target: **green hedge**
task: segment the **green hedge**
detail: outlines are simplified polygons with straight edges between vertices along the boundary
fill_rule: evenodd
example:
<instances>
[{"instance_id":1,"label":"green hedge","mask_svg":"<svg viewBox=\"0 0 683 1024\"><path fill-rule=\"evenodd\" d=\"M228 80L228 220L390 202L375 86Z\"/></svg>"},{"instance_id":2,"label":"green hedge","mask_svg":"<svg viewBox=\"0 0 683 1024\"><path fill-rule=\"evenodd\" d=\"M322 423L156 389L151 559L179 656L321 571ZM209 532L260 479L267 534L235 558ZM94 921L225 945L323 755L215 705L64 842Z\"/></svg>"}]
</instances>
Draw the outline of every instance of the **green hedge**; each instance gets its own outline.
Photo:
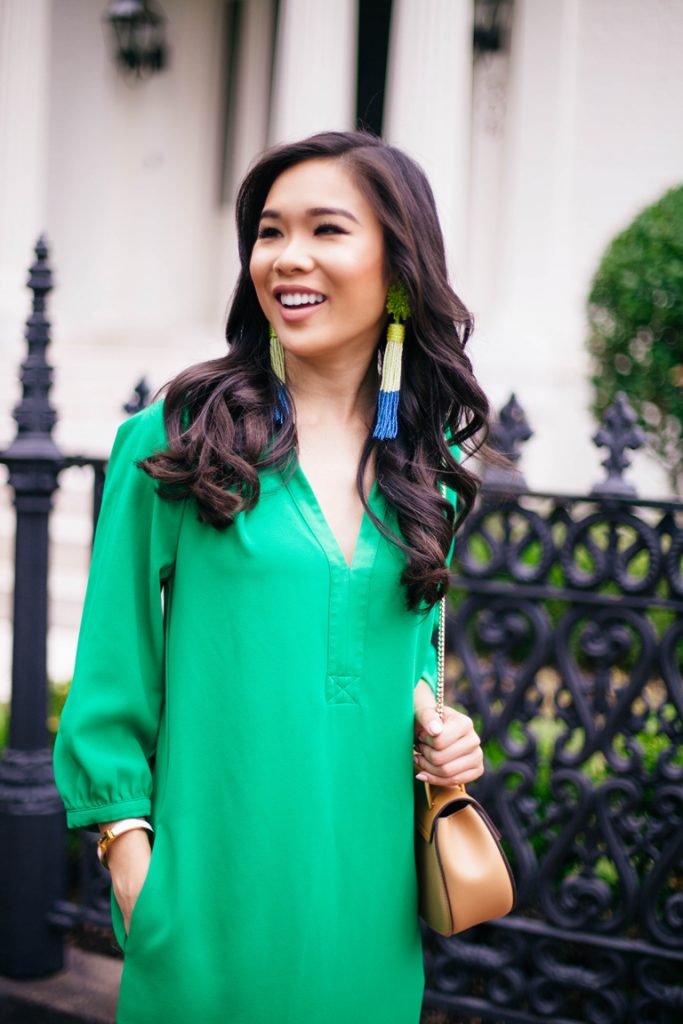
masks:
<instances>
[{"instance_id":1,"label":"green hedge","mask_svg":"<svg viewBox=\"0 0 683 1024\"><path fill-rule=\"evenodd\" d=\"M70 687L70 681L49 684L48 691L47 724L49 745L53 745L58 726L60 714ZM0 752L7 745L9 738L9 704L0 702Z\"/></svg>"},{"instance_id":2,"label":"green hedge","mask_svg":"<svg viewBox=\"0 0 683 1024\"><path fill-rule=\"evenodd\" d=\"M607 248L592 282L588 299L589 334L587 342L594 366L592 411L599 420L620 389L626 393L648 438L648 442L667 470L673 493L683 493L683 446L680 439L683 426L683 185L670 190L658 201L641 212L627 229L618 235Z\"/></svg>"}]
</instances>

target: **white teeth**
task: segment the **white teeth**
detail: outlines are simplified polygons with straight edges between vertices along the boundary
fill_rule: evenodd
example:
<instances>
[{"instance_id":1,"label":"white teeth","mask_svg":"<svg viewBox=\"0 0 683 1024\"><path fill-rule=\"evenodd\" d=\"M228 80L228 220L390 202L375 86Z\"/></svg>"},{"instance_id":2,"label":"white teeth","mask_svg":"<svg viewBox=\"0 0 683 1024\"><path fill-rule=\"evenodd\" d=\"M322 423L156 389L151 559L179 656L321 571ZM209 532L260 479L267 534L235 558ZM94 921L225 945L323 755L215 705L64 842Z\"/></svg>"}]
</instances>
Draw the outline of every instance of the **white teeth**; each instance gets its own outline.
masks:
<instances>
[{"instance_id":1,"label":"white teeth","mask_svg":"<svg viewBox=\"0 0 683 1024\"><path fill-rule=\"evenodd\" d=\"M280 293L279 300L284 306L291 307L310 304L318 304L326 300L324 295L317 293Z\"/></svg>"}]
</instances>

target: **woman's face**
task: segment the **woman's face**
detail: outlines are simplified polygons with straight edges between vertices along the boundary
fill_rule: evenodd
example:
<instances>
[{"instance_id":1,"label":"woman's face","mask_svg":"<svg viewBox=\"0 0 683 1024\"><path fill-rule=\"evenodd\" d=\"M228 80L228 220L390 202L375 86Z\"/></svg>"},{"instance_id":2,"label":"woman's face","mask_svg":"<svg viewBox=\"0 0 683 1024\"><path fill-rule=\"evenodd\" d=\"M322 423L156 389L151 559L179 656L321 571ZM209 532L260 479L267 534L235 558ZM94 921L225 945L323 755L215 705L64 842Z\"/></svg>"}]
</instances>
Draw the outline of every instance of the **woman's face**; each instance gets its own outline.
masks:
<instances>
[{"instance_id":1,"label":"woman's face","mask_svg":"<svg viewBox=\"0 0 683 1024\"><path fill-rule=\"evenodd\" d=\"M257 240L251 253L250 272L261 307L289 354L302 358L370 356L378 343L384 320L388 281L385 276L383 231L378 218L348 172L337 159L315 158L289 168L275 180L264 203Z\"/></svg>"}]
</instances>

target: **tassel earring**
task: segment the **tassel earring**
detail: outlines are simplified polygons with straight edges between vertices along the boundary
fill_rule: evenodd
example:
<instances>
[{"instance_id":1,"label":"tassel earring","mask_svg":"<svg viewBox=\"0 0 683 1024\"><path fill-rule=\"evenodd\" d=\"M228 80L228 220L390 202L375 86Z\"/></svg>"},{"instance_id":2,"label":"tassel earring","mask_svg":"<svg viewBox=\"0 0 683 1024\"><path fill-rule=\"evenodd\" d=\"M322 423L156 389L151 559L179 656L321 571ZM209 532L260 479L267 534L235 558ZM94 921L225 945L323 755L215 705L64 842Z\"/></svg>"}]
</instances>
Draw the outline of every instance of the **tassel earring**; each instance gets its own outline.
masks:
<instances>
[{"instance_id":1,"label":"tassel earring","mask_svg":"<svg viewBox=\"0 0 683 1024\"><path fill-rule=\"evenodd\" d=\"M410 314L409 296L404 284L399 282L391 285L387 295L387 310L393 317L393 322L388 325L387 338L382 365L381 382L378 397L377 416L373 437L380 439L388 439L397 437L398 427L397 415L401 377L401 365L405 328L400 321L408 318Z\"/></svg>"},{"instance_id":2,"label":"tassel earring","mask_svg":"<svg viewBox=\"0 0 683 1024\"><path fill-rule=\"evenodd\" d=\"M285 382L285 362L283 346L274 328L269 324L270 350L270 360L273 371L278 379L277 388L277 402L274 414L274 419L278 424L282 424L289 409L284 386Z\"/></svg>"}]
</instances>

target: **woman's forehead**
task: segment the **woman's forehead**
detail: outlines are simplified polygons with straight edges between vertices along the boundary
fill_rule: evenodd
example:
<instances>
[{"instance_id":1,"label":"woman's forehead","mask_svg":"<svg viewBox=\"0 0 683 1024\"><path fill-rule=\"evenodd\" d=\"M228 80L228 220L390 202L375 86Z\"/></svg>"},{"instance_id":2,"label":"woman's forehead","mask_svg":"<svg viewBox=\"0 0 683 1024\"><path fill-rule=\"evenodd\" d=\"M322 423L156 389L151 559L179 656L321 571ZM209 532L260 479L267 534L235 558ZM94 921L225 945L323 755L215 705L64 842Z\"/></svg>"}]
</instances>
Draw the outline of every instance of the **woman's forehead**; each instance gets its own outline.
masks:
<instances>
[{"instance_id":1,"label":"woman's forehead","mask_svg":"<svg viewBox=\"0 0 683 1024\"><path fill-rule=\"evenodd\" d=\"M351 171L341 160L332 158L313 158L286 169L273 182L264 203L264 209L273 208L280 212L279 207L297 209L344 208L353 213L373 213L367 200L358 186Z\"/></svg>"}]
</instances>

